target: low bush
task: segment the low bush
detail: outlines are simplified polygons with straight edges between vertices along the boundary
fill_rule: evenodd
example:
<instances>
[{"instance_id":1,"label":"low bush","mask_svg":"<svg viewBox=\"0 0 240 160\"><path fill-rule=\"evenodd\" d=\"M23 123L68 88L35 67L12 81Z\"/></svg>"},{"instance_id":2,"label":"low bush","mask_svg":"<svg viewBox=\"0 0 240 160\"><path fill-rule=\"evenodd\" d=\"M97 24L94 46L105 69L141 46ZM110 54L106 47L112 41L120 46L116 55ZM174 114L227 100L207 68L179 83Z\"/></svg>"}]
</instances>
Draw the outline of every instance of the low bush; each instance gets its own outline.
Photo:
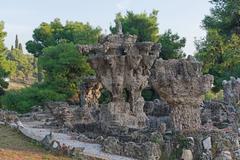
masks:
<instances>
[{"instance_id":1,"label":"low bush","mask_svg":"<svg viewBox=\"0 0 240 160\"><path fill-rule=\"evenodd\" d=\"M37 105L41 105L45 102L50 101L57 101L66 100L67 96L64 94L60 94L53 90L48 88L44 88L41 86L34 85L31 87L26 88L19 90L11 90L5 93L5 95L0 98L0 100L2 108L16 111L20 113L24 113L30 111L32 107Z\"/></svg>"},{"instance_id":2,"label":"low bush","mask_svg":"<svg viewBox=\"0 0 240 160\"><path fill-rule=\"evenodd\" d=\"M216 93L210 90L210 91L207 92L204 96L204 100L208 101L213 100L223 100L223 90L220 90L220 91Z\"/></svg>"}]
</instances>

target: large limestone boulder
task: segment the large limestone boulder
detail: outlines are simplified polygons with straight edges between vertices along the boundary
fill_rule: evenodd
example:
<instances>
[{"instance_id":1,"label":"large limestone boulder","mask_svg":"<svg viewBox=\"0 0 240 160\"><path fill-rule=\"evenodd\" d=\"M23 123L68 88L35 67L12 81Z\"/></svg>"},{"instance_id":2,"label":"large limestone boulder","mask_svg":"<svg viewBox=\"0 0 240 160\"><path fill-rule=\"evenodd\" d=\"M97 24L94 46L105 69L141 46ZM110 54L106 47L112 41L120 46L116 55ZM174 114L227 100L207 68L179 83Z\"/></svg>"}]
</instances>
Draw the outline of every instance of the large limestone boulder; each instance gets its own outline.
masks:
<instances>
[{"instance_id":1,"label":"large limestone boulder","mask_svg":"<svg viewBox=\"0 0 240 160\"><path fill-rule=\"evenodd\" d=\"M176 60L174 59L170 60L166 60L158 59L155 63L151 75L150 82L152 86L159 95L161 97L172 107L171 113L171 117L173 122L174 127L176 130L195 129L199 128L201 124L200 113L200 104L202 103L203 99L202 95L210 89L212 85L213 80L213 76L207 75L202 75L201 71L202 65L201 63L194 60L194 59L190 57L187 59Z\"/></svg>"},{"instance_id":2,"label":"large limestone boulder","mask_svg":"<svg viewBox=\"0 0 240 160\"><path fill-rule=\"evenodd\" d=\"M117 126L126 126L130 128L141 128L146 126L147 117L143 111L144 101L141 95L141 91L148 85L148 79L150 75L150 71L149 71L159 54L160 46L151 42L136 42L137 37L135 36L119 34L114 35L110 35L102 39L100 43L96 45L79 45L79 51L82 53L88 53L90 58L89 59L91 66L95 69L97 78L104 88L110 92L112 97L112 101L108 104L101 106L102 110L100 114L100 121L104 128L108 127Z\"/></svg>"},{"instance_id":3,"label":"large limestone boulder","mask_svg":"<svg viewBox=\"0 0 240 160\"><path fill-rule=\"evenodd\" d=\"M229 105L235 106L239 105L240 101L240 78L237 78L237 79L233 77L231 77L229 81L224 80L223 82L224 96L224 102L228 104Z\"/></svg>"}]
</instances>

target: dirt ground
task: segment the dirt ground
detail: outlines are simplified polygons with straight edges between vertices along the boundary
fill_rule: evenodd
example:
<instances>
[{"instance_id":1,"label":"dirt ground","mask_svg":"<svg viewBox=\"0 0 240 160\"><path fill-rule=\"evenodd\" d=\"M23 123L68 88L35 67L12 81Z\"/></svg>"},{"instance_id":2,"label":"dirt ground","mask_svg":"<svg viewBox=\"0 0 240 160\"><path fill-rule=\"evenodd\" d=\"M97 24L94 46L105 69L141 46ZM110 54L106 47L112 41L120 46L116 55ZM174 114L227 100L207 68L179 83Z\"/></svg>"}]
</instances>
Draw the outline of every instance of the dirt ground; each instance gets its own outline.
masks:
<instances>
[{"instance_id":1,"label":"dirt ground","mask_svg":"<svg viewBox=\"0 0 240 160\"><path fill-rule=\"evenodd\" d=\"M19 133L17 130L4 126L0 126L0 160L70 160L70 158L68 158L61 156L57 156L50 153L44 149L42 147L39 143L35 142Z\"/></svg>"}]
</instances>

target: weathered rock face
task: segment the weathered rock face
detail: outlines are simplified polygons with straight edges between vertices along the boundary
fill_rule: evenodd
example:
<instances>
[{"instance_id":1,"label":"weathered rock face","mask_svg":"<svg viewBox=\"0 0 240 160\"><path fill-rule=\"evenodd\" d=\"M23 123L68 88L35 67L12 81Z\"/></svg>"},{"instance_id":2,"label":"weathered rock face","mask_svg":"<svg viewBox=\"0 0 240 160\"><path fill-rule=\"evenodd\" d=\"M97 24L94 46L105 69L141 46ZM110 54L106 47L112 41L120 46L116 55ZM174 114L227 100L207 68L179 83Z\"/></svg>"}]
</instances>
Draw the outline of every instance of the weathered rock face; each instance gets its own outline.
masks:
<instances>
[{"instance_id":1,"label":"weathered rock face","mask_svg":"<svg viewBox=\"0 0 240 160\"><path fill-rule=\"evenodd\" d=\"M149 42L136 43L137 36L118 34L116 35L110 35L104 38L99 44L94 46L88 45L80 45L79 49L81 53L90 53L90 57L89 61L91 65L96 71L97 77L105 89L107 89L111 94L112 98L112 102L106 105L102 105L100 115L100 121L104 127L119 126L126 126L132 128L140 128L145 126L147 118L144 112L143 113L144 100L141 95L142 89L146 87L148 83L148 79L150 75L149 70L152 66L159 53L160 47L159 45Z\"/></svg>"},{"instance_id":2,"label":"weathered rock face","mask_svg":"<svg viewBox=\"0 0 240 160\"><path fill-rule=\"evenodd\" d=\"M201 70L202 66L201 63L196 61L192 58L188 56L188 59L176 60L164 60L160 59L156 60L156 61L152 70L152 74L150 80L151 85L160 96L172 107L171 116L175 130L181 130L190 129L190 130L199 128L201 124L200 113L200 105L203 101L202 96L206 91L210 89L213 81L213 77L209 75L202 75Z\"/></svg>"},{"instance_id":3,"label":"weathered rock face","mask_svg":"<svg viewBox=\"0 0 240 160\"><path fill-rule=\"evenodd\" d=\"M103 149L105 152L119 154L119 155L123 155L139 159L140 160L156 160L160 159L161 155L161 149L159 144L154 143L150 142L146 142L139 144L138 144L134 142L119 142L119 140L114 137L109 137L105 139L103 143Z\"/></svg>"},{"instance_id":4,"label":"weathered rock face","mask_svg":"<svg viewBox=\"0 0 240 160\"><path fill-rule=\"evenodd\" d=\"M87 77L89 78L85 79L83 84L81 84L80 89L80 107L78 111L79 113L79 123L83 124L87 124L94 123L99 120L98 115L99 110L98 105L98 100L101 95L101 91L102 87L101 83L99 83L96 79L96 77Z\"/></svg>"},{"instance_id":5,"label":"weathered rock face","mask_svg":"<svg viewBox=\"0 0 240 160\"><path fill-rule=\"evenodd\" d=\"M240 78L235 79L234 77L230 77L232 78L228 81L223 81L224 97L224 102L228 104L229 105L233 106L237 106L240 102Z\"/></svg>"},{"instance_id":6,"label":"weathered rock face","mask_svg":"<svg viewBox=\"0 0 240 160\"><path fill-rule=\"evenodd\" d=\"M92 107L97 105L98 104L98 100L101 95L101 91L100 91L102 87L101 83L98 82L95 77L88 77L90 78L83 80L86 82L82 84L80 88L80 106L83 107Z\"/></svg>"},{"instance_id":7,"label":"weathered rock face","mask_svg":"<svg viewBox=\"0 0 240 160\"><path fill-rule=\"evenodd\" d=\"M65 125L66 126L72 128L72 123L71 123L74 119L73 120L74 116L74 112L70 110L69 104L65 102L49 102L45 104L45 105L50 111L53 116L57 122L59 126Z\"/></svg>"},{"instance_id":8,"label":"weathered rock face","mask_svg":"<svg viewBox=\"0 0 240 160\"><path fill-rule=\"evenodd\" d=\"M237 128L237 113L236 113L234 108L231 107L220 101L211 101L207 102L204 102L203 107L201 111L201 121L202 125L209 126L213 125L219 129L229 128L234 129L236 130Z\"/></svg>"},{"instance_id":9,"label":"weathered rock face","mask_svg":"<svg viewBox=\"0 0 240 160\"><path fill-rule=\"evenodd\" d=\"M172 128L172 125L170 117L171 109L169 105L164 101L159 99L155 99L154 101L149 101L145 102L144 109L144 111L148 117L148 126L151 128L156 129L165 130L167 129L162 129L167 127L168 129Z\"/></svg>"}]
</instances>

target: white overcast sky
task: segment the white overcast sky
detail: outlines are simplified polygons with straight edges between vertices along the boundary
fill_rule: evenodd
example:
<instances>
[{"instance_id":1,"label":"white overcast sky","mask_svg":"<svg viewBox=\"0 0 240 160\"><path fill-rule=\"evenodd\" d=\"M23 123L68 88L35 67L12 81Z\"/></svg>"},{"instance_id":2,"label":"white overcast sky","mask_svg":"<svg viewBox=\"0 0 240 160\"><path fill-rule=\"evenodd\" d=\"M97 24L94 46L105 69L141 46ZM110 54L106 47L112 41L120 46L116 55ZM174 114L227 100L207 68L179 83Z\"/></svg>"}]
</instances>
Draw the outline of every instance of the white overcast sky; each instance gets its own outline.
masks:
<instances>
[{"instance_id":1,"label":"white overcast sky","mask_svg":"<svg viewBox=\"0 0 240 160\"><path fill-rule=\"evenodd\" d=\"M18 34L20 42L24 43L32 38L32 33L34 28L38 27L41 22L49 22L56 18L60 18L64 22L68 20L85 22L89 22L93 26L98 26L102 28L104 33L105 32L109 33L109 26L114 24L115 14L119 12L125 13L128 9L137 13L145 11L149 13L154 9L159 10L158 20L160 33L164 32L168 29L172 29L172 31L177 33L181 36L186 37L187 41L186 47L183 50L188 54L193 54L195 50L194 41L194 37L199 38L205 36L205 31L200 28L201 22L205 15L209 14L209 10L211 6L208 0L5 0L1 1L0 10L0 20L5 21L5 30L8 34L5 42L8 48L14 43L15 35Z\"/></svg>"}]
</instances>

